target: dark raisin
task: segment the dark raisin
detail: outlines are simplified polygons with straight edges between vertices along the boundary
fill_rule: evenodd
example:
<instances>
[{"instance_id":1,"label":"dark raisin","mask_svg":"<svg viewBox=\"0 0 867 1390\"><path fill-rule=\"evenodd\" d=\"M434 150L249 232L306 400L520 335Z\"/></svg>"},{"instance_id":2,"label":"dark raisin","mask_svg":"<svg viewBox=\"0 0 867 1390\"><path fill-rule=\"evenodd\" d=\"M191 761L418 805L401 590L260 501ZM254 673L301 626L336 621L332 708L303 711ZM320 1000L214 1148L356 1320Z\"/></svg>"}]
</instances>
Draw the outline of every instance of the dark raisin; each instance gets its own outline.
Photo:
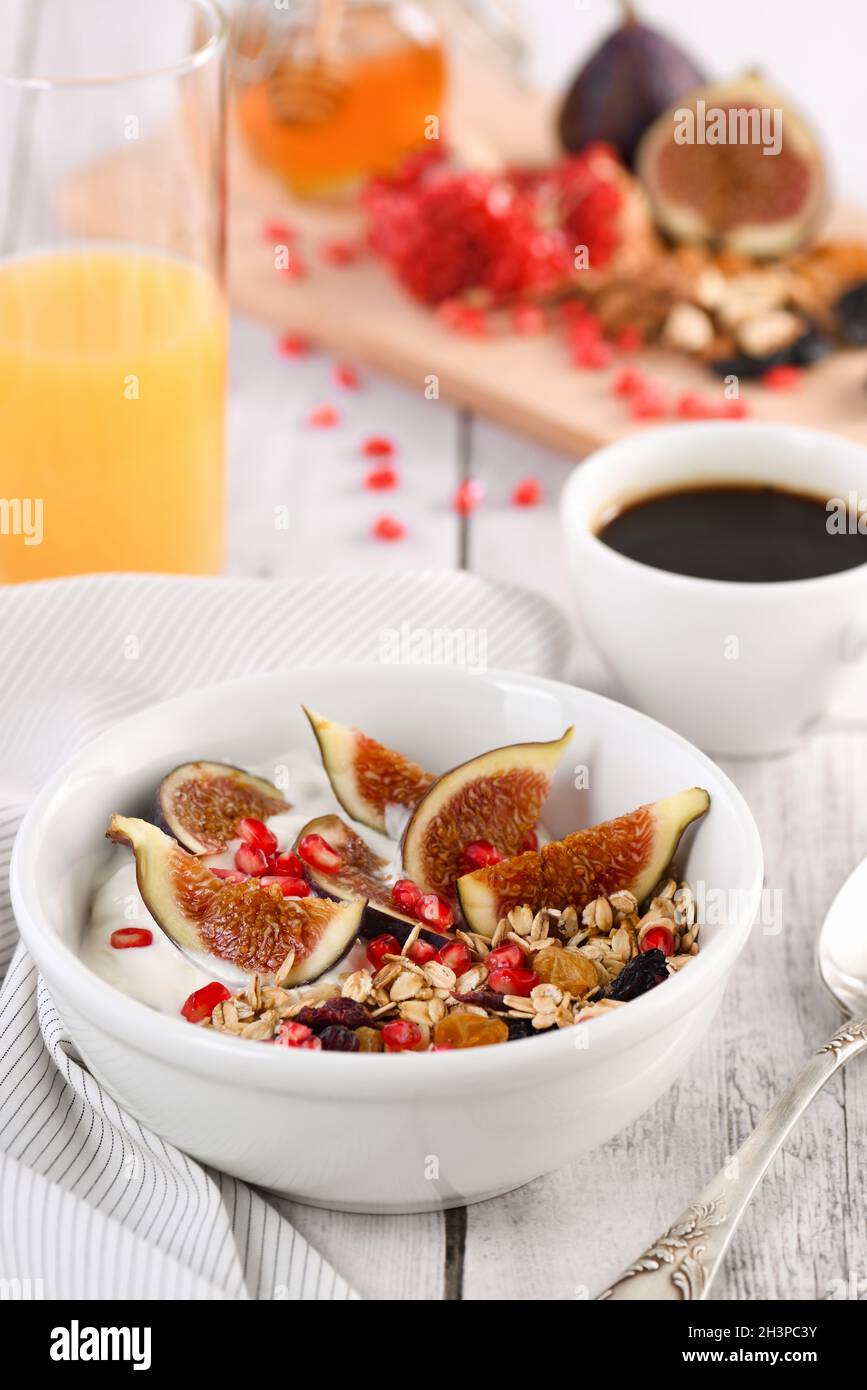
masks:
<instances>
[{"instance_id":1,"label":"dark raisin","mask_svg":"<svg viewBox=\"0 0 867 1390\"><path fill-rule=\"evenodd\" d=\"M347 1028L338 1024L334 1024L326 1027L318 1034L323 1050L356 1051L360 1049L360 1041L354 1032Z\"/></svg>"},{"instance_id":2,"label":"dark raisin","mask_svg":"<svg viewBox=\"0 0 867 1390\"><path fill-rule=\"evenodd\" d=\"M631 959L611 985L608 992L610 998L622 1001L632 1000L667 979L668 975L665 956L661 950L654 949Z\"/></svg>"},{"instance_id":3,"label":"dark raisin","mask_svg":"<svg viewBox=\"0 0 867 1390\"><path fill-rule=\"evenodd\" d=\"M510 1018L506 1020L509 1032L509 1041L534 1036L537 1031L532 1026L532 1022L528 1019Z\"/></svg>"},{"instance_id":4,"label":"dark raisin","mask_svg":"<svg viewBox=\"0 0 867 1390\"><path fill-rule=\"evenodd\" d=\"M479 989L456 994L455 998L464 1003L480 1006L492 1011L506 1011L509 1006L505 1003L503 995L491 990Z\"/></svg>"},{"instance_id":5,"label":"dark raisin","mask_svg":"<svg viewBox=\"0 0 867 1390\"><path fill-rule=\"evenodd\" d=\"M845 343L854 346L867 346L867 281L852 287L841 296L836 305L840 333Z\"/></svg>"},{"instance_id":6,"label":"dark raisin","mask_svg":"<svg viewBox=\"0 0 867 1390\"><path fill-rule=\"evenodd\" d=\"M367 1013L359 1003L347 998L339 997L328 1001L317 1007L306 1006L295 1016L295 1020L313 1029L314 1033L318 1034L331 1025L340 1025L348 1029L353 1029L363 1026L369 1022Z\"/></svg>"}]
</instances>

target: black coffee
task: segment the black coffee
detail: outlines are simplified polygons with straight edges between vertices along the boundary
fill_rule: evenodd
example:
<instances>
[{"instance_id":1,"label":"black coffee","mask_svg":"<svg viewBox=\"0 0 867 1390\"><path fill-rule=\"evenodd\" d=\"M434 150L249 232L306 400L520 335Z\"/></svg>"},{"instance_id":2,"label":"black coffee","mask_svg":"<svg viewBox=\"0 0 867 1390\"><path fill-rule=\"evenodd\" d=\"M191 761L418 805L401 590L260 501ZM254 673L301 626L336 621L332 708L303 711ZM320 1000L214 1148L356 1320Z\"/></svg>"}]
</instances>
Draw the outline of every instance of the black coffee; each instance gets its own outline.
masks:
<instances>
[{"instance_id":1,"label":"black coffee","mask_svg":"<svg viewBox=\"0 0 867 1390\"><path fill-rule=\"evenodd\" d=\"M596 535L607 545L627 557L658 569L701 578L755 583L816 578L867 563L867 516L862 517L859 531L857 509L846 511L846 499L837 499L840 506L829 511L827 498L769 487L710 484L642 497L602 524Z\"/></svg>"}]
</instances>

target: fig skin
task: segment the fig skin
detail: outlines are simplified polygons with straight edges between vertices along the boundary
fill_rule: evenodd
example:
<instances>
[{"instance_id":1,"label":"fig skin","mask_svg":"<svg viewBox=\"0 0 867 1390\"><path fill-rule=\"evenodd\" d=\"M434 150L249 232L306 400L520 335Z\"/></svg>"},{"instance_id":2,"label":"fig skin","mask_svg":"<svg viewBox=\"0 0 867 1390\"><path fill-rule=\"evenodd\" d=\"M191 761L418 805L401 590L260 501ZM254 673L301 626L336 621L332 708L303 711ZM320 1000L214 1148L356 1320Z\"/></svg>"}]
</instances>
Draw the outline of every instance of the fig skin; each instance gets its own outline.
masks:
<instances>
[{"instance_id":1,"label":"fig skin","mask_svg":"<svg viewBox=\"0 0 867 1390\"><path fill-rule=\"evenodd\" d=\"M233 765L201 760L180 764L164 777L157 791L154 823L194 854L210 854L223 852L234 837L238 821L248 816L264 820L271 816L291 809L279 790L267 781ZM208 807L202 805L202 791L207 792L209 782L213 801L211 826L201 823ZM186 821L183 814L185 807L176 803L184 788L191 789L189 794L199 800L199 806L188 805Z\"/></svg>"},{"instance_id":2,"label":"fig skin","mask_svg":"<svg viewBox=\"0 0 867 1390\"><path fill-rule=\"evenodd\" d=\"M599 46L576 75L564 99L557 122L561 143L568 152L577 152L591 142L612 144L626 164L632 165L640 140L657 117L675 102L706 81L706 76L687 54L667 36L635 19L628 6L625 21Z\"/></svg>"}]
</instances>

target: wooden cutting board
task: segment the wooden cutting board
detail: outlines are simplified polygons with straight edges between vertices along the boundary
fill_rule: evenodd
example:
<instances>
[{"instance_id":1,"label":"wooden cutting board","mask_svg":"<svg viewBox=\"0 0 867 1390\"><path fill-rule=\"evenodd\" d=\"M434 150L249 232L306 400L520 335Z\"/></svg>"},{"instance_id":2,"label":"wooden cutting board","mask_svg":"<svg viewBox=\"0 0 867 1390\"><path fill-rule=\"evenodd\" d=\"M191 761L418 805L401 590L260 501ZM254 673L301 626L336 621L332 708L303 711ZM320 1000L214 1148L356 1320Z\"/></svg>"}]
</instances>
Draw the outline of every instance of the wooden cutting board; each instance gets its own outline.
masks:
<instances>
[{"instance_id":1,"label":"wooden cutting board","mask_svg":"<svg viewBox=\"0 0 867 1390\"><path fill-rule=\"evenodd\" d=\"M502 336L480 341L443 329L431 312L410 300L380 263L368 255L343 269L323 264L318 251L324 241L357 237L363 223L354 208L295 201L277 181L253 164L239 139L232 140L230 165L230 291L234 308L281 331L301 332L345 358L359 360L405 381L420 394L435 376L441 397L569 454L578 456L646 426L630 422L622 403L610 394L611 371L578 371L570 364L561 335L555 332L536 337ZM551 100L514 84L505 95L502 74L486 89L478 73L473 84L462 83L454 101L450 129L462 131L461 146L478 162L539 159L553 152ZM867 444L867 350L839 352L809 371L796 391L776 392L745 384L742 391L756 418L835 431ZM118 158L131 161L131 151L92 169L69 190L67 217L77 230L103 236L123 236L125 199L94 197L94 180L109 174L116 180ZM705 368L677 355L652 348L631 359L672 393L693 389L708 393L720 387ZM307 266L307 277L293 281L275 271L273 242L263 238L263 226L270 220L290 222L298 233L297 249ZM840 209L831 220L831 231L867 238L867 212ZM132 158L160 159L158 150L142 148Z\"/></svg>"}]
</instances>

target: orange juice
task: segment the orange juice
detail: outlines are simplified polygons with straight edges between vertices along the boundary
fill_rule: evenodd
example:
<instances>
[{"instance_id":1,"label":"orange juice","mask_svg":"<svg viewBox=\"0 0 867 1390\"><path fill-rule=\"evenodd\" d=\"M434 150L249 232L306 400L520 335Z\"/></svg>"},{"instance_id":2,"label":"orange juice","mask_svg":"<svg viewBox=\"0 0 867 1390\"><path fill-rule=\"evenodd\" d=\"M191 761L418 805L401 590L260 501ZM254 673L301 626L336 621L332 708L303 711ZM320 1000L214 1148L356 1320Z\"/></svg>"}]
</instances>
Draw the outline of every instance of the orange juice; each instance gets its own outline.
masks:
<instances>
[{"instance_id":1,"label":"orange juice","mask_svg":"<svg viewBox=\"0 0 867 1390\"><path fill-rule=\"evenodd\" d=\"M210 573L220 569L224 552L224 437L226 310L215 279L193 266L143 251L92 247L22 257L0 263L0 580L13 581L100 570L139 570Z\"/></svg>"}]
</instances>

